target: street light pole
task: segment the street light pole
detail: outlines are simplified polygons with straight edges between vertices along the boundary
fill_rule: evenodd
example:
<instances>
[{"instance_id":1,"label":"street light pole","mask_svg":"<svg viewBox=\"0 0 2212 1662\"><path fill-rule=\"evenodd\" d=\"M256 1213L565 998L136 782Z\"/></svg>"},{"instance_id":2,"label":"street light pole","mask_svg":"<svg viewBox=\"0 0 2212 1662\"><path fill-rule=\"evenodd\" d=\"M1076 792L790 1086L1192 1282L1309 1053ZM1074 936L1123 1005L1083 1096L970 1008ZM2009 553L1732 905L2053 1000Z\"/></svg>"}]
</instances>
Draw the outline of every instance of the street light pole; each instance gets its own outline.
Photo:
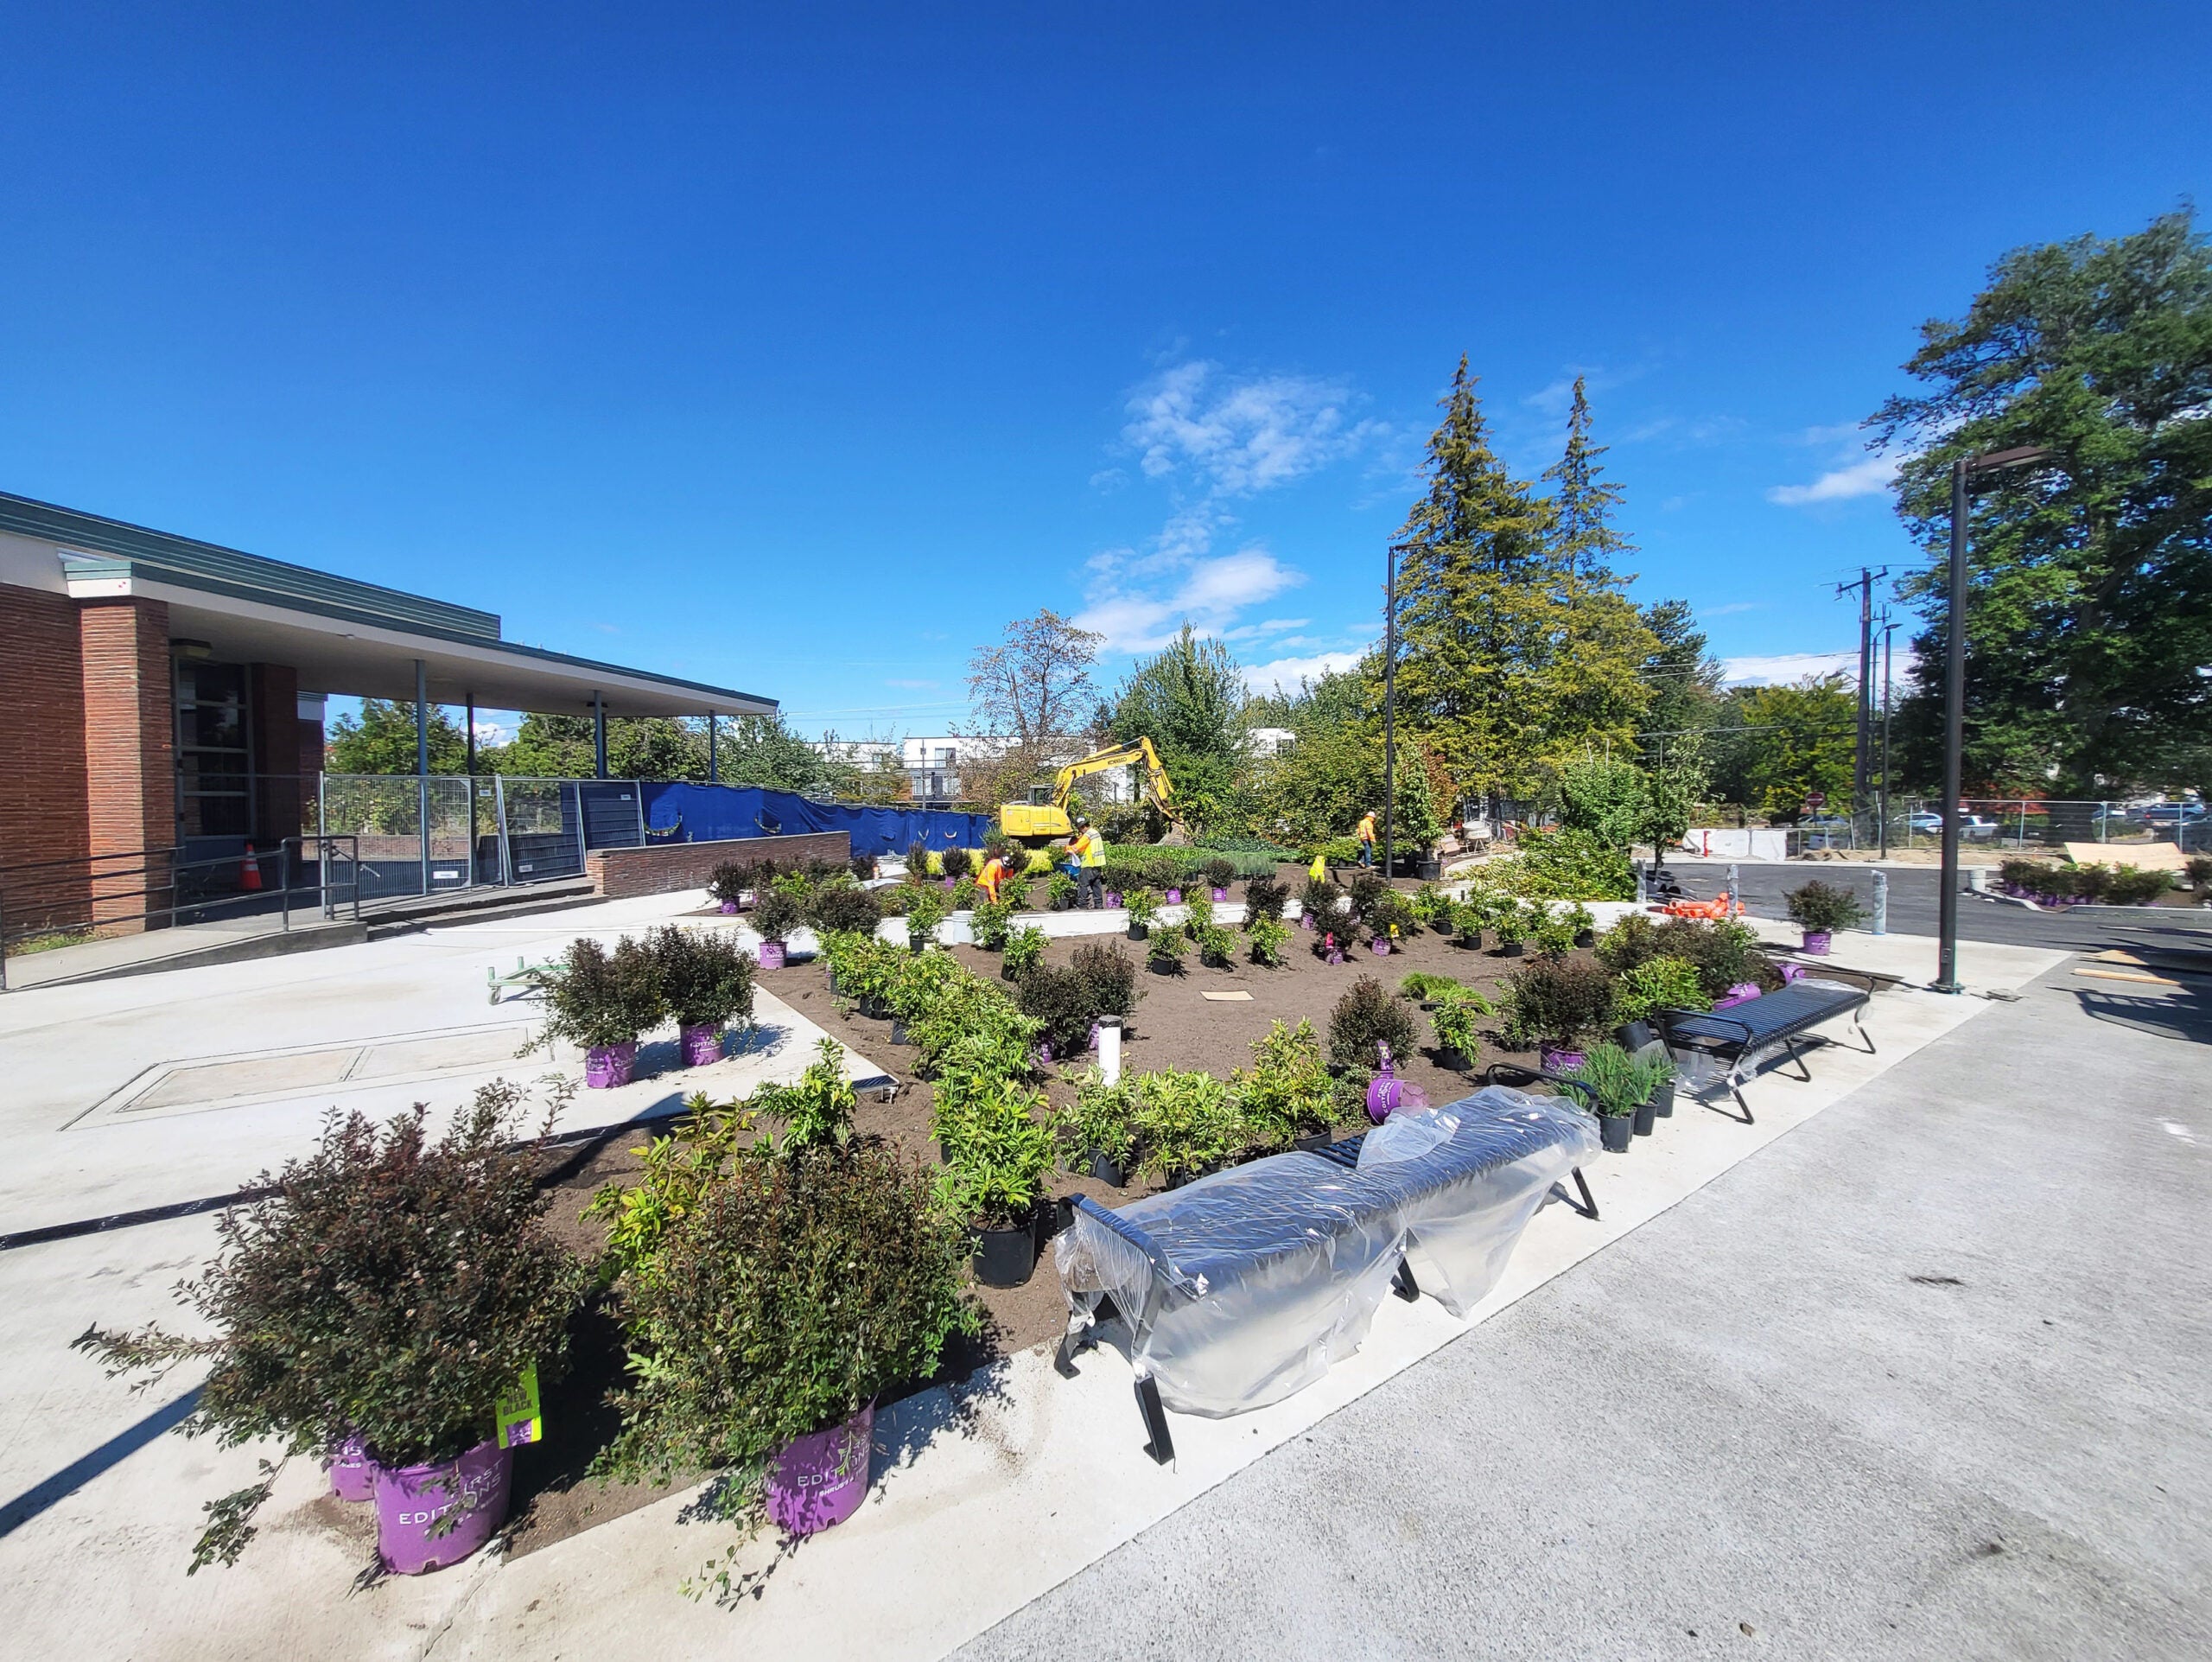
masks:
<instances>
[{"instance_id":1,"label":"street light pole","mask_svg":"<svg viewBox=\"0 0 2212 1662\"><path fill-rule=\"evenodd\" d=\"M1385 794L1383 834L1383 874L1386 882L1393 876L1395 793L1395 574L1399 545L1390 544L1386 551L1385 709Z\"/></svg>"},{"instance_id":2,"label":"street light pole","mask_svg":"<svg viewBox=\"0 0 2212 1662\"><path fill-rule=\"evenodd\" d=\"M1946 627L1946 676L1945 751L1941 837L1942 859L1939 900L1939 965L1934 991L1955 994L1962 990L1956 976L1957 916L1960 876L1959 848L1965 689L1967 527L1970 475L2010 468L2043 464L2055 459L2050 450L2029 445L1975 457L1961 458L1953 463L1950 544Z\"/></svg>"},{"instance_id":3,"label":"street light pole","mask_svg":"<svg viewBox=\"0 0 2212 1662\"><path fill-rule=\"evenodd\" d=\"M1879 859L1887 859L1891 772L1891 661L1893 632L1896 627L1885 606L1881 624L1882 643L1882 686L1880 743L1880 780L1878 811L1879 820L1878 837Z\"/></svg>"}]
</instances>

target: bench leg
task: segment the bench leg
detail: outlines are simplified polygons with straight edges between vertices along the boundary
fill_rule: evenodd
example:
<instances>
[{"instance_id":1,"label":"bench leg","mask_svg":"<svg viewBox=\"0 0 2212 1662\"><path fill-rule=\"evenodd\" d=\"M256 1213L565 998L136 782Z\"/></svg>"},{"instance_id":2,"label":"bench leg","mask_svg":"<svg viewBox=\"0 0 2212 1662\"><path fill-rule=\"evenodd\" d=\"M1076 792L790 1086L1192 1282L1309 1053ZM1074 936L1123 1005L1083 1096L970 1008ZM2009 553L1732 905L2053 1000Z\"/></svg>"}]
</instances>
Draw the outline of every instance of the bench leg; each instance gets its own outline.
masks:
<instances>
[{"instance_id":1,"label":"bench leg","mask_svg":"<svg viewBox=\"0 0 2212 1662\"><path fill-rule=\"evenodd\" d=\"M1072 1327L1064 1335L1055 1353L1054 1369L1061 1377L1071 1379L1077 1377L1077 1371L1074 1366L1074 1357L1094 1347L1096 1341L1095 1328L1087 1325L1079 1330Z\"/></svg>"},{"instance_id":2,"label":"bench leg","mask_svg":"<svg viewBox=\"0 0 2212 1662\"><path fill-rule=\"evenodd\" d=\"M1135 1389L1138 1409L1150 1439L1144 1451L1158 1464L1166 1465L1174 1459L1173 1444L1155 1380L1148 1374L1137 1380Z\"/></svg>"},{"instance_id":3,"label":"bench leg","mask_svg":"<svg viewBox=\"0 0 2212 1662\"><path fill-rule=\"evenodd\" d=\"M1784 1041L1785 1048L1789 1059L1796 1063L1798 1069L1798 1075L1803 1082L1812 1083L1812 1077L1804 1058L1797 1047L1796 1040L1792 1039Z\"/></svg>"},{"instance_id":4,"label":"bench leg","mask_svg":"<svg viewBox=\"0 0 2212 1662\"><path fill-rule=\"evenodd\" d=\"M1854 1027L1864 1043L1866 1053L1871 1054L1878 1054L1874 1043L1864 1025L1859 1010L1855 1008L1852 1013Z\"/></svg>"},{"instance_id":5,"label":"bench leg","mask_svg":"<svg viewBox=\"0 0 2212 1662\"><path fill-rule=\"evenodd\" d=\"M1392 1291L1401 1299L1409 1302L1415 1302L1420 1296L1420 1289L1408 1262L1402 1258L1392 1283Z\"/></svg>"},{"instance_id":6,"label":"bench leg","mask_svg":"<svg viewBox=\"0 0 2212 1662\"><path fill-rule=\"evenodd\" d=\"M1570 1174L1582 1198L1579 1203L1560 1185L1554 1184L1551 1192L1580 1214L1593 1221L1599 1220L1599 1211L1583 1171L1578 1166Z\"/></svg>"},{"instance_id":7,"label":"bench leg","mask_svg":"<svg viewBox=\"0 0 2212 1662\"><path fill-rule=\"evenodd\" d=\"M1740 1121L1746 1124L1756 1124L1751 1111L1741 1091L1743 1060L1740 1056L1726 1077L1727 1088L1741 1110Z\"/></svg>"}]
</instances>

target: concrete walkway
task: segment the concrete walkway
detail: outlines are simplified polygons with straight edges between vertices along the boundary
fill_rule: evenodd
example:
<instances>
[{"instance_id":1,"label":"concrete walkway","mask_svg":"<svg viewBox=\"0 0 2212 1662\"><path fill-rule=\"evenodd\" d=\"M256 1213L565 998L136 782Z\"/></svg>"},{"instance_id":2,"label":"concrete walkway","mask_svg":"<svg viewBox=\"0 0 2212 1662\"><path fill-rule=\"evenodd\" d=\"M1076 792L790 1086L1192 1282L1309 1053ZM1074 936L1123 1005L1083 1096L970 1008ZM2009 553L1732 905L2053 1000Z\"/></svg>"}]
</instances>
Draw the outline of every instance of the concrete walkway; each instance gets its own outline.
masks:
<instances>
[{"instance_id":1,"label":"concrete walkway","mask_svg":"<svg viewBox=\"0 0 2212 1662\"><path fill-rule=\"evenodd\" d=\"M1945 1036L1635 1232L1281 1447L1020 1612L960 1654L976 1662L1019 1658L1658 1657L2199 1659L2212 1654L2212 1003L2206 988L2105 990L2056 972Z\"/></svg>"}]
</instances>

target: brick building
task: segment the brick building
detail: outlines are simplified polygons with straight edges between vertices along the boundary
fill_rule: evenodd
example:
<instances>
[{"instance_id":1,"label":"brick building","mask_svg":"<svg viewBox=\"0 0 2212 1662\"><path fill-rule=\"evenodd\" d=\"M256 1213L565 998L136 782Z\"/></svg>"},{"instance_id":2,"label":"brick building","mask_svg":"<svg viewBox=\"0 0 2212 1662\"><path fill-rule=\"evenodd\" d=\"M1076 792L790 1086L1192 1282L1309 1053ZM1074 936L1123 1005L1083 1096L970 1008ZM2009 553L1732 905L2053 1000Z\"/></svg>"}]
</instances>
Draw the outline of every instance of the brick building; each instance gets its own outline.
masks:
<instances>
[{"instance_id":1,"label":"brick building","mask_svg":"<svg viewBox=\"0 0 2212 1662\"><path fill-rule=\"evenodd\" d=\"M147 889L160 890L171 872L296 837L322 761L324 698L341 695L594 717L617 716L773 715L774 700L507 642L494 614L0 493L0 930L12 939L35 927L137 927Z\"/></svg>"}]
</instances>

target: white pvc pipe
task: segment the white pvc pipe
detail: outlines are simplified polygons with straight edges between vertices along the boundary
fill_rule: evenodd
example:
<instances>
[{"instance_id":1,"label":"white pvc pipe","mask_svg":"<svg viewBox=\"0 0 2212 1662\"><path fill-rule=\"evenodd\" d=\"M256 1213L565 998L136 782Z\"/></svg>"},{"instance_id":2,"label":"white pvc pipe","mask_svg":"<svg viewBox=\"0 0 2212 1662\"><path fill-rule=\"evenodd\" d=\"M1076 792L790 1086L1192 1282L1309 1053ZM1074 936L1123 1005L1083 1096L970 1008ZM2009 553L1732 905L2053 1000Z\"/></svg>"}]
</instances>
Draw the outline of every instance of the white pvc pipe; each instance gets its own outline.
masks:
<instances>
[{"instance_id":1,"label":"white pvc pipe","mask_svg":"<svg viewBox=\"0 0 2212 1662\"><path fill-rule=\"evenodd\" d=\"M1118 1083L1121 1076L1121 1055L1122 1025L1121 1017L1105 1016L1099 1021L1099 1064L1104 1083L1109 1086Z\"/></svg>"}]
</instances>

